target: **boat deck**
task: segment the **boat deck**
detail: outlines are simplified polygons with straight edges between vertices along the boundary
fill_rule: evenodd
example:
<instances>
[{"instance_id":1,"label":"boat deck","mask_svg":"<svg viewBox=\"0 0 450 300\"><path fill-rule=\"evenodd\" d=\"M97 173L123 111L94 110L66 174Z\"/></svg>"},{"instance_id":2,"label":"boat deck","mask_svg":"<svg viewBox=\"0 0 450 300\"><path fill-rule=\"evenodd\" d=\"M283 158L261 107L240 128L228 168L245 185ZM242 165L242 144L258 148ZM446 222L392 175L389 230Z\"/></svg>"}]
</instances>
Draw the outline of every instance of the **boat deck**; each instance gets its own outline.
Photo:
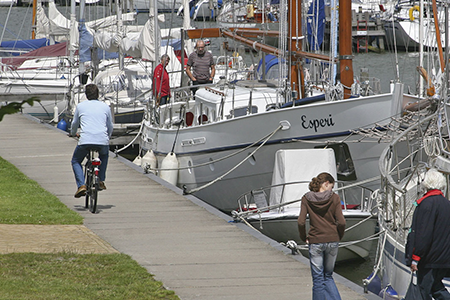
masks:
<instances>
[{"instance_id":1,"label":"boat deck","mask_svg":"<svg viewBox=\"0 0 450 300\"><path fill-rule=\"evenodd\" d=\"M289 250L243 224L233 223L231 218L192 196L183 196L181 190L168 184L152 174L144 174L140 168L121 157L116 157L111 153L106 180L107 190L101 192L99 199L99 214L92 214L84 209L84 198L77 199L73 197L76 187L70 161L76 141L68 137L66 133L46 124L38 124L36 120L26 115L6 115L0 123L0 156L13 164L30 178L55 195L70 208L84 217L84 225L117 250L130 256L182 299L311 299L312 283L308 260L300 255L291 255ZM335 273L335 279L343 299L380 299L373 295L363 294L362 288Z\"/></svg>"}]
</instances>

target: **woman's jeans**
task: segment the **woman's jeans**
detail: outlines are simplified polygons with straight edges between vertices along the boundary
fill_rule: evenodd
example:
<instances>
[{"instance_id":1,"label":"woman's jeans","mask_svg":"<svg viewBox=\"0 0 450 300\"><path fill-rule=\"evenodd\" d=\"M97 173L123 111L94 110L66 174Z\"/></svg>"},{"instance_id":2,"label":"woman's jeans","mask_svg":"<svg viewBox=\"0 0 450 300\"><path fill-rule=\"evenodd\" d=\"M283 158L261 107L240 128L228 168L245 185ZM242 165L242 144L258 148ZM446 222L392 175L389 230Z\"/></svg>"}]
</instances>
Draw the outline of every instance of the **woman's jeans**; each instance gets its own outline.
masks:
<instances>
[{"instance_id":1,"label":"woman's jeans","mask_svg":"<svg viewBox=\"0 0 450 300\"><path fill-rule=\"evenodd\" d=\"M109 145L98 145L86 144L84 145L77 145L74 151L71 162L77 185L78 188L83 185L85 185L85 181L83 168L81 164L89 152L91 148L98 148L99 152L99 157L101 161L101 165L99 167L99 177L100 181L105 181L107 164L108 164L109 152Z\"/></svg>"},{"instance_id":2,"label":"woman's jeans","mask_svg":"<svg viewBox=\"0 0 450 300\"><path fill-rule=\"evenodd\" d=\"M318 243L309 245L309 250L310 264L313 281L313 300L330 300L341 299L339 292L332 277L336 259L338 252L338 242L332 242L328 243Z\"/></svg>"}]
</instances>

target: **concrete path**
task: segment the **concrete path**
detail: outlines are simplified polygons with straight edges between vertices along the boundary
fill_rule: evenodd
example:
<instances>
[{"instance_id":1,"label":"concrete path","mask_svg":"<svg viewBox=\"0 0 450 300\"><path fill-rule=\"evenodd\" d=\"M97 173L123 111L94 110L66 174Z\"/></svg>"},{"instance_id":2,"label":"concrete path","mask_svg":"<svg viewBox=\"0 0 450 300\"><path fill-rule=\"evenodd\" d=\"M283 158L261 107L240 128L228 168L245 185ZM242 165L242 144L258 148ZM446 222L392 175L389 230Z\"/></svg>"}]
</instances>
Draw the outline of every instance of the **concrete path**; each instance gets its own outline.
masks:
<instances>
[{"instance_id":1,"label":"concrete path","mask_svg":"<svg viewBox=\"0 0 450 300\"><path fill-rule=\"evenodd\" d=\"M125 159L111 155L106 178L107 190L101 192L99 199L99 214L92 214L83 208L83 199L73 198L76 188L71 168L70 160L77 141L68 137L65 133L45 124L39 124L28 115L7 115L0 124L0 156L13 164L30 178L55 195L70 208L80 213L85 219L84 224L89 230L85 230L81 227L57 229L52 235L47 235L53 242L61 237L61 246L64 242L63 238L70 230L87 235L91 245L97 243L99 247L108 250L110 245L119 252L128 254L183 300L192 299L311 299L311 278L308 260L299 255L292 256L289 250L243 224L231 223L231 218L192 196L183 196L181 190L168 184L152 174L143 174L141 169ZM362 288L335 273L335 279L343 299L380 299L372 295L362 294ZM20 239L26 244L30 238L27 234L6 235L6 231L20 230L20 225L9 228L0 227L0 244L6 244L6 249L19 249ZM89 229L101 238L104 242L93 239ZM85 245L80 243L77 251L82 252ZM56 246L48 244L54 250Z\"/></svg>"}]
</instances>

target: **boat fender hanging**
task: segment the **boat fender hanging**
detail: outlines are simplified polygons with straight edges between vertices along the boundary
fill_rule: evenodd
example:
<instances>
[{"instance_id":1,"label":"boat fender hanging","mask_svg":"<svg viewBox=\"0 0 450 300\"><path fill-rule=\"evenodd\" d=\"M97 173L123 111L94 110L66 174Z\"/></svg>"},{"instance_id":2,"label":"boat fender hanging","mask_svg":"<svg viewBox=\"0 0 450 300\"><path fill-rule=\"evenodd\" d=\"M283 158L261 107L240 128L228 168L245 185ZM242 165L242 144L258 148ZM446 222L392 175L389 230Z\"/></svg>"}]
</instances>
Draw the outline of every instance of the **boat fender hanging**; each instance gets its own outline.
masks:
<instances>
[{"instance_id":1,"label":"boat fender hanging","mask_svg":"<svg viewBox=\"0 0 450 300\"><path fill-rule=\"evenodd\" d=\"M163 160L161 164L160 178L174 185L178 184L177 183L178 177L178 168L179 164L176 156L175 153L171 152L167 154L167 155Z\"/></svg>"},{"instance_id":2,"label":"boat fender hanging","mask_svg":"<svg viewBox=\"0 0 450 300\"><path fill-rule=\"evenodd\" d=\"M51 121L55 122L58 122L59 116L59 110L57 105L56 104L53 108L53 120Z\"/></svg>"},{"instance_id":3,"label":"boat fender hanging","mask_svg":"<svg viewBox=\"0 0 450 300\"><path fill-rule=\"evenodd\" d=\"M57 127L59 129L65 131L67 131L67 122L63 119L62 119L58 122Z\"/></svg>"},{"instance_id":4,"label":"boat fender hanging","mask_svg":"<svg viewBox=\"0 0 450 300\"><path fill-rule=\"evenodd\" d=\"M144 169L145 173L149 173L150 172L154 174L156 173L157 161L156 157L153 151L151 150L150 149L142 158L141 163L141 167Z\"/></svg>"},{"instance_id":5,"label":"boat fender hanging","mask_svg":"<svg viewBox=\"0 0 450 300\"><path fill-rule=\"evenodd\" d=\"M417 5L414 6L409 9L409 17L411 21L414 21L415 19L414 15L414 11L420 11L420 7Z\"/></svg>"}]
</instances>

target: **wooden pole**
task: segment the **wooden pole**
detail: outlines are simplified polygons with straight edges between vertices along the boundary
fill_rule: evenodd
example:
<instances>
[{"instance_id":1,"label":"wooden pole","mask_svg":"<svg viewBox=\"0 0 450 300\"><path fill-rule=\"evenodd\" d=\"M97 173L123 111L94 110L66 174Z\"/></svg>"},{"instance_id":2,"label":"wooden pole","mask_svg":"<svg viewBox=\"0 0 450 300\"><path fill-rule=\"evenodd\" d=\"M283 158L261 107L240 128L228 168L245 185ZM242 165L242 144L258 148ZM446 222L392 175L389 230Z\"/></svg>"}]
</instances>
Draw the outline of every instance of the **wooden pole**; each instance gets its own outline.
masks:
<instances>
[{"instance_id":1,"label":"wooden pole","mask_svg":"<svg viewBox=\"0 0 450 300\"><path fill-rule=\"evenodd\" d=\"M352 25L351 4L351 0L339 0L339 42L340 76L341 82L344 86L344 99L348 99L351 95L351 90L350 88L353 83L352 53Z\"/></svg>"},{"instance_id":2,"label":"wooden pole","mask_svg":"<svg viewBox=\"0 0 450 300\"><path fill-rule=\"evenodd\" d=\"M302 42L299 38L302 36L301 15L302 11L301 9L301 5L298 5L298 0L289 0L289 7L288 11L289 15L288 20L288 24L290 24L289 31L289 52L291 53L290 64L291 62L290 71L290 77L291 87L297 91L298 98L303 98L305 93L304 80L304 75L301 64L296 57L296 52L302 49Z\"/></svg>"},{"instance_id":3,"label":"wooden pole","mask_svg":"<svg viewBox=\"0 0 450 300\"><path fill-rule=\"evenodd\" d=\"M437 46L439 51L439 55L440 61L441 72L444 73L445 65L443 53L441 37L440 36L439 21L437 17L437 7L436 0L432 0L432 4L434 21L436 36Z\"/></svg>"},{"instance_id":4,"label":"wooden pole","mask_svg":"<svg viewBox=\"0 0 450 300\"><path fill-rule=\"evenodd\" d=\"M32 39L35 39L36 35L36 31L35 33L36 27L36 16L37 4L37 0L33 0L33 4L32 17Z\"/></svg>"}]
</instances>

